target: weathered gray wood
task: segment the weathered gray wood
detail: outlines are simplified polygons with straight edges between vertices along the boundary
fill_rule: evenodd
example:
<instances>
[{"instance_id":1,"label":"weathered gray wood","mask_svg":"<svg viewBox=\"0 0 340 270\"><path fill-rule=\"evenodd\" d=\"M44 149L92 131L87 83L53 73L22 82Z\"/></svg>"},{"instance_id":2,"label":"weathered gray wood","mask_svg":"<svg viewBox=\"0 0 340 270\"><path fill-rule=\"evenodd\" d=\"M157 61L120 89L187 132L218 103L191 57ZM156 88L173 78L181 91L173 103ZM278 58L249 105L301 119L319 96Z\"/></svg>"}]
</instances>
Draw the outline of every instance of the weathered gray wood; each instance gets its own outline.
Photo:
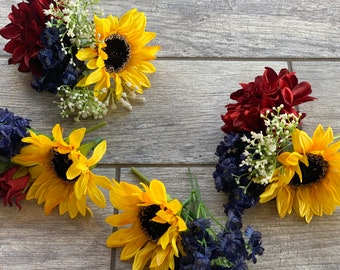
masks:
<instances>
[{"instance_id":1,"label":"weathered gray wood","mask_svg":"<svg viewBox=\"0 0 340 270\"><path fill-rule=\"evenodd\" d=\"M172 1L164 0L140 1L142 0L113 2L109 0L102 0L101 5L106 15L120 15L132 8L136 7L147 14L148 20L148 30L157 32L158 36L155 42L163 46L158 56L171 57L191 57L268 58L289 57L306 58L314 57L340 58L339 31L340 15L340 2L332 0L319 1L315 0L288 1L234 0L227 1L221 0L176 0ZM9 21L6 17L10 10L10 5L19 2L12 0L4 2L0 7L0 21L3 25ZM0 49L6 42L0 39Z\"/></svg>"},{"instance_id":2,"label":"weathered gray wood","mask_svg":"<svg viewBox=\"0 0 340 270\"><path fill-rule=\"evenodd\" d=\"M37 204L35 200L25 201L24 199L20 212L15 206L11 207L0 207L0 269L6 270L33 269L98 269L105 270L110 269L111 259L111 251L105 244L106 238L110 235L112 228L105 222L105 218L111 214L113 210L111 203L107 199L107 207L102 209L90 203L89 204L94 214L92 218L88 215L84 217L80 216L70 220L68 213L60 217L57 208L50 215L46 216L43 211L43 207ZM114 177L114 169L96 169L96 173L106 175L109 177ZM108 199L108 192L105 191L105 195Z\"/></svg>"},{"instance_id":3,"label":"weathered gray wood","mask_svg":"<svg viewBox=\"0 0 340 270\"><path fill-rule=\"evenodd\" d=\"M304 122L304 128L311 134L319 123L326 127L331 126L335 134L340 133L340 113L339 109L340 99L340 93L339 89L340 79L339 75L340 66L340 62L316 61L318 62L293 62L292 66L297 75L301 80L305 80L311 83L313 91L313 95L318 99L310 103L302 104L299 108L308 114Z\"/></svg>"},{"instance_id":4,"label":"weathered gray wood","mask_svg":"<svg viewBox=\"0 0 340 270\"><path fill-rule=\"evenodd\" d=\"M122 168L121 179L133 182L138 180L130 174L128 167L137 164L145 175L163 180L172 196L185 199L189 191L185 167L192 166L192 172L198 176L204 201L216 216L225 219L222 206L226 199L224 194L215 192L212 175L217 159L214 155L215 148L222 138L220 114L225 112L224 105L230 102L229 94L239 88L238 82L249 82L262 73L265 66L270 66L277 70L287 66L287 61L291 61L299 79L309 81L318 100L301 106L301 110L308 113L303 128L311 133L318 123L332 126L336 134L340 132L339 112L340 96L338 89L340 64L340 1L324 0L279 1L243 0L238 1L208 0L160 0L142 1L138 0L114 2L110 0L101 0L105 14L119 15L134 7L146 13L148 20L147 30L157 32L158 36L153 43L162 45L158 60L154 62L158 72L150 76L152 88L145 91L146 103L135 104L132 113L121 108L106 115L107 126L88 136L89 139L100 136L108 140L108 151L97 171L111 177L115 175L114 167ZM24 202L22 210L0 207L0 269L110 269L111 251L104 244L112 229L104 220L113 210L109 202L106 210L93 207L94 217L69 219L67 215L60 217L56 211L46 217L43 213L43 208L32 201ZM251 269L339 269L340 215L338 210L332 216L316 217L308 225L294 214L282 219L277 216L275 202L270 202L245 211L244 225L250 224L262 232L265 252L256 265L249 264ZM32 119L32 127L48 133L55 123L61 123L67 132L81 126L89 127L99 121L89 119L76 124L70 119L62 119L51 95L47 93L37 93L30 87L31 75L17 72L17 66L7 66L9 55L0 50L0 107L7 107L19 115ZM18 0L0 1L0 28L8 23L7 17L11 4L17 4ZM131 269L131 264L119 262L119 249L113 257L117 263L111 269ZM0 49L8 41L0 38Z\"/></svg>"},{"instance_id":5,"label":"weathered gray wood","mask_svg":"<svg viewBox=\"0 0 340 270\"><path fill-rule=\"evenodd\" d=\"M220 129L223 123L219 116L226 111L224 106L232 101L229 98L230 93L240 88L239 83L253 81L254 77L262 74L265 66L271 66L277 71L288 66L285 62L270 62L254 61L246 62L224 61L213 61L159 60L155 62L158 70L151 78L152 88L145 90L146 103L142 104L135 104L132 113L123 108L110 113L104 118L109 124L91 136L99 135L108 140L108 151L102 163L117 164L184 164L188 163L199 164L210 164L215 162L214 152L223 135ZM90 120L74 123L72 119L64 120L58 116L58 110L53 102L53 97L47 93L37 93L29 86L30 76L21 77L12 67L7 67L3 61L4 68L0 69L3 74L0 78L0 83L9 86L0 102L1 107L7 106L16 113L31 118L33 127L42 129L48 133L54 123L61 122L64 127L69 130L77 126L90 126L97 122ZM44 110L43 115L40 110Z\"/></svg>"},{"instance_id":6,"label":"weathered gray wood","mask_svg":"<svg viewBox=\"0 0 340 270\"><path fill-rule=\"evenodd\" d=\"M277 214L275 201L263 204L258 204L254 207L245 211L243 224L244 228L249 225L253 226L257 230L261 231L263 238L263 244L265 251L263 256L258 257L258 264L247 263L251 269L337 269L340 264L340 259L338 252L340 237L339 227L340 217L340 212L338 209L332 216L314 217L311 223L308 224L294 213L282 219ZM137 169L151 179L155 178L161 180L165 183L167 190L172 197L182 200L186 199L190 191L188 184L187 167L181 167L169 168L165 167L141 167ZM222 223L227 220L223 212L223 204L226 203L226 194L216 192L212 175L215 167L191 167L192 174L197 176L199 183L203 200L206 204L208 208ZM130 168L123 168L121 174L121 180L136 184L140 180L130 173ZM117 249L116 264L116 270L131 269L131 262L121 262L119 259L120 249Z\"/></svg>"},{"instance_id":7,"label":"weathered gray wood","mask_svg":"<svg viewBox=\"0 0 340 270\"><path fill-rule=\"evenodd\" d=\"M166 186L167 191L172 198L176 198L182 201L186 200L190 195L190 184L188 174L188 167L182 167L171 168L165 167L136 167L139 171L151 180L156 179L161 180ZM223 204L226 198L225 194L217 193L214 186L214 181L212 177L213 167L207 167L203 168L199 167L190 167L192 174L196 176L199 182L202 199L209 208L213 215L223 223L225 219ZM130 172L130 168L123 168L121 171L121 181L129 182L138 185L140 180ZM131 262L123 262L119 260L120 253L120 249L116 249L116 266L115 270L131 269Z\"/></svg>"}]
</instances>

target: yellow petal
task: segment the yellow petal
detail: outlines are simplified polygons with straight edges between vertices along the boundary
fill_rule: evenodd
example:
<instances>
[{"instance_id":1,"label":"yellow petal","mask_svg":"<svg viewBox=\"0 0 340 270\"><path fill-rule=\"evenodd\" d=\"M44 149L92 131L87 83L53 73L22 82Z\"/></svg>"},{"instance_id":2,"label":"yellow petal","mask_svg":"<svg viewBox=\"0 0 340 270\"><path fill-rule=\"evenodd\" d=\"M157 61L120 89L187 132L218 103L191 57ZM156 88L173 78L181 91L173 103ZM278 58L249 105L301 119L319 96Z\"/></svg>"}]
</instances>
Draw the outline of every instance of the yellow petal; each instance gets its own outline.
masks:
<instances>
[{"instance_id":1,"label":"yellow petal","mask_svg":"<svg viewBox=\"0 0 340 270\"><path fill-rule=\"evenodd\" d=\"M119 99L120 99L123 93L123 89L120 76L116 74L115 74L113 78L114 78L115 82L115 92L118 100Z\"/></svg>"},{"instance_id":2,"label":"yellow petal","mask_svg":"<svg viewBox=\"0 0 340 270\"><path fill-rule=\"evenodd\" d=\"M84 216L86 215L87 206L86 205L86 196L82 196L81 199L76 201L78 210L81 215Z\"/></svg>"},{"instance_id":3,"label":"yellow petal","mask_svg":"<svg viewBox=\"0 0 340 270\"><path fill-rule=\"evenodd\" d=\"M82 174L77 180L74 185L74 190L75 196L78 200L81 199L82 196L86 195L88 190L89 176L88 174Z\"/></svg>"},{"instance_id":4,"label":"yellow petal","mask_svg":"<svg viewBox=\"0 0 340 270\"><path fill-rule=\"evenodd\" d=\"M284 165L289 166L297 166L299 164L299 160L303 157L302 155L296 152L291 152L293 153L288 152L284 152L280 154L278 158L278 161Z\"/></svg>"},{"instance_id":5,"label":"yellow petal","mask_svg":"<svg viewBox=\"0 0 340 270\"><path fill-rule=\"evenodd\" d=\"M304 155L306 155L306 151L307 153L311 147L313 143L312 139L309 137L307 133L298 129L295 129L292 135L292 142L294 147L294 151L300 153L301 153Z\"/></svg>"},{"instance_id":6,"label":"yellow petal","mask_svg":"<svg viewBox=\"0 0 340 270\"><path fill-rule=\"evenodd\" d=\"M102 208L105 208L106 204L106 200L105 197L100 189L94 184L93 184L91 180L88 185L87 192L88 195L92 201L94 203L98 206Z\"/></svg>"},{"instance_id":7,"label":"yellow petal","mask_svg":"<svg viewBox=\"0 0 340 270\"><path fill-rule=\"evenodd\" d=\"M76 178L77 177L81 174L81 172L77 167L77 163L73 162L69 168L68 169L66 173L66 175L67 179L71 180Z\"/></svg>"},{"instance_id":8,"label":"yellow petal","mask_svg":"<svg viewBox=\"0 0 340 270\"><path fill-rule=\"evenodd\" d=\"M157 180L152 180L150 183L150 190L152 194L153 198L156 202L166 202L167 200L167 195L165 186L161 181Z\"/></svg>"},{"instance_id":9,"label":"yellow petal","mask_svg":"<svg viewBox=\"0 0 340 270\"><path fill-rule=\"evenodd\" d=\"M334 138L333 133L333 131L329 126L326 131L323 129L322 125L319 124L315 130L312 138L313 140L313 149L325 149L332 143Z\"/></svg>"},{"instance_id":10,"label":"yellow petal","mask_svg":"<svg viewBox=\"0 0 340 270\"><path fill-rule=\"evenodd\" d=\"M81 144L82 141L85 135L86 129L87 128L80 128L71 132L71 134L69 136L69 143L74 149L78 149Z\"/></svg>"},{"instance_id":11,"label":"yellow petal","mask_svg":"<svg viewBox=\"0 0 340 270\"><path fill-rule=\"evenodd\" d=\"M97 57L98 53L97 49L88 47L89 48L85 48L78 50L78 51L76 55L77 59L84 61Z\"/></svg>"},{"instance_id":12,"label":"yellow petal","mask_svg":"<svg viewBox=\"0 0 340 270\"><path fill-rule=\"evenodd\" d=\"M277 207L278 213L281 218L285 216L286 214L290 214L292 210L293 200L288 187L284 185L278 189L276 200L277 202Z\"/></svg>"},{"instance_id":13,"label":"yellow petal","mask_svg":"<svg viewBox=\"0 0 340 270\"><path fill-rule=\"evenodd\" d=\"M64 142L62 135L63 131L60 125L61 124L57 124L53 127L52 132L52 134L55 140L55 141L60 142Z\"/></svg>"},{"instance_id":14,"label":"yellow petal","mask_svg":"<svg viewBox=\"0 0 340 270\"><path fill-rule=\"evenodd\" d=\"M99 81L96 84L94 88L95 91L100 91L105 88L108 89L110 86L111 85L110 80L110 74L107 72L106 71L104 67L101 71L101 77Z\"/></svg>"},{"instance_id":15,"label":"yellow petal","mask_svg":"<svg viewBox=\"0 0 340 270\"><path fill-rule=\"evenodd\" d=\"M117 227L121 227L132 223L137 221L138 223L138 218L135 212L131 211L126 211L121 213L112 215L106 218L106 222L112 226Z\"/></svg>"},{"instance_id":16,"label":"yellow petal","mask_svg":"<svg viewBox=\"0 0 340 270\"><path fill-rule=\"evenodd\" d=\"M265 190L260 196L260 203L264 203L269 201L276 197L277 195L279 184L275 182L266 186Z\"/></svg>"},{"instance_id":17,"label":"yellow petal","mask_svg":"<svg viewBox=\"0 0 340 270\"><path fill-rule=\"evenodd\" d=\"M106 140L103 140L96 146L91 157L88 161L88 166L91 167L98 163L102 158L105 155L107 143L106 144Z\"/></svg>"}]
</instances>

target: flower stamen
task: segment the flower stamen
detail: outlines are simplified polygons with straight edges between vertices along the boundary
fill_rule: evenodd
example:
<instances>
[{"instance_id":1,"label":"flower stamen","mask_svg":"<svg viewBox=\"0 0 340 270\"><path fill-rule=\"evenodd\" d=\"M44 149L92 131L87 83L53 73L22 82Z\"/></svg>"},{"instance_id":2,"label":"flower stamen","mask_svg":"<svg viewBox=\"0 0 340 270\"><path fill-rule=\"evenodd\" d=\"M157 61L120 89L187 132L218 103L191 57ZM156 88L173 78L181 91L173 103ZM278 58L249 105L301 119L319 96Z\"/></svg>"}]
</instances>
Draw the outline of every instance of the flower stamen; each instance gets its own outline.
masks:
<instances>
[{"instance_id":1,"label":"flower stamen","mask_svg":"<svg viewBox=\"0 0 340 270\"><path fill-rule=\"evenodd\" d=\"M149 206L143 207L141 208L138 216L139 218L141 227L143 231L149 239L156 242L168 229L171 225L168 223L159 223L151 220L156 216L156 213L161 209L159 205L154 204Z\"/></svg>"},{"instance_id":2,"label":"flower stamen","mask_svg":"<svg viewBox=\"0 0 340 270\"><path fill-rule=\"evenodd\" d=\"M319 182L326 174L329 166L329 164L322 156L308 153L307 156L309 164L307 167L304 163L300 162L299 163L302 175L302 180L301 182L299 176L295 173L290 183L293 186L307 185L313 183Z\"/></svg>"},{"instance_id":3,"label":"flower stamen","mask_svg":"<svg viewBox=\"0 0 340 270\"><path fill-rule=\"evenodd\" d=\"M105 39L106 46L107 45L103 50L108 56L108 58L104 61L106 70L111 73L118 72L125 68L130 58L130 46L124 37L118 34L114 34L109 36Z\"/></svg>"},{"instance_id":4,"label":"flower stamen","mask_svg":"<svg viewBox=\"0 0 340 270\"><path fill-rule=\"evenodd\" d=\"M51 164L54 170L57 175L63 182L68 184L76 182L79 177L77 177L73 179L68 179L66 175L67 171L72 164L72 160L70 158L69 160L68 154L62 154L54 150L51 150Z\"/></svg>"}]
</instances>

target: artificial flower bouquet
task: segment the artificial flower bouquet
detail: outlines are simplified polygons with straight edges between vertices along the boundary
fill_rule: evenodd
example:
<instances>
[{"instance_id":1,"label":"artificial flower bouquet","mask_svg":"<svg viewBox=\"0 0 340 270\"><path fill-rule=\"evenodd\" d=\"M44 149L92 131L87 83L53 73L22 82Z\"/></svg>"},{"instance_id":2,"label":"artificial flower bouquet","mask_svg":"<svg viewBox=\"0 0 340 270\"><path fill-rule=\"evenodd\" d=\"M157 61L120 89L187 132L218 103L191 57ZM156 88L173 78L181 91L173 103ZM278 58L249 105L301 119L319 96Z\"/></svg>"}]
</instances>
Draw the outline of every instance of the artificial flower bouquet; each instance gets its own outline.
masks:
<instances>
[{"instance_id":1,"label":"artificial flower bouquet","mask_svg":"<svg viewBox=\"0 0 340 270\"><path fill-rule=\"evenodd\" d=\"M142 190L139 186L122 181L118 182L114 181L114 186L110 193L110 199L113 206L121 212L110 216L105 220L114 227L119 227L107 238L107 246L115 248L122 247L120 259L125 260L133 259L132 269L141 270L146 268L163 270L174 269L190 270L195 269L247 269L246 260L251 260L256 263L256 255L262 255L264 250L261 244L262 234L249 226L244 232L240 231L242 224L239 218L235 217L222 224L212 216L202 200L197 180L188 170L191 186L191 193L188 199L183 202L173 198L167 193L165 185L160 181L155 179L150 181L136 169L132 167L132 171L141 179ZM217 232L211 226L212 221L220 228Z\"/></svg>"},{"instance_id":2,"label":"artificial flower bouquet","mask_svg":"<svg viewBox=\"0 0 340 270\"><path fill-rule=\"evenodd\" d=\"M75 129L65 138L60 123L54 126L50 136L30 128L30 120L17 116L6 109L0 109L0 169L0 196L6 204L12 205L13 200L20 209L19 201L23 199L36 199L38 204L43 204L45 215L49 214L57 207L60 215L67 213L72 218L92 212L87 203L88 198L96 205L103 208L106 206L106 199L100 187L109 190L111 204L121 212L107 217L108 224L119 228L107 238L107 246L113 248L122 247L121 260L133 260L133 269L143 269L147 266L151 269L212 269L243 269L247 267L246 260L251 260L256 263L256 255L262 255L264 250L261 244L262 234L250 227L242 231L242 221L236 215L223 224L212 216L202 200L197 180L189 173L191 192L189 198L183 202L171 198L162 182L158 180L149 180L133 167L133 172L140 177L142 188L123 181L112 181L105 176L93 174L92 170L105 154L106 148L106 141L100 138L94 141L82 143L86 134L104 125L104 122L92 127ZM218 225L219 231L212 230L211 221ZM88 158L91 151L92 155Z\"/></svg>"},{"instance_id":3,"label":"artificial flower bouquet","mask_svg":"<svg viewBox=\"0 0 340 270\"><path fill-rule=\"evenodd\" d=\"M237 103L227 104L227 112L221 117L225 125L221 128L226 134L224 139L216 149L216 154L219 158L214 175L216 190L229 193L229 200L226 211L233 215L242 215L245 209L253 206L258 202L264 203L271 200L276 199L278 213L280 217L290 214L293 210L309 224L314 215L332 214L336 207L340 205L340 144L339 137L335 137L331 128L324 129L321 125L317 126L312 137L302 130L302 119L307 115L296 110L297 105L314 100L310 95L312 91L309 82L299 82L294 72L284 69L277 74L274 70L268 67L261 76L256 77L254 82L245 83L241 84L241 89L233 92L230 97Z\"/></svg>"},{"instance_id":4,"label":"artificial flower bouquet","mask_svg":"<svg viewBox=\"0 0 340 270\"><path fill-rule=\"evenodd\" d=\"M6 204L12 205L14 199L17 206L21 208L19 201L23 199L36 199L38 204L44 204L45 214L50 214L54 208L59 207L59 215L67 213L73 218L80 214L85 216L87 212L92 213L86 202L88 197L93 203L102 208L106 207L106 198L97 186L110 190L113 183L105 176L95 174L91 171L102 158L106 151L106 141L100 138L87 143L82 143L85 134L99 128L103 123L97 125L90 128L80 128L72 131L68 137L63 137L63 130L59 123L52 128L52 135L46 135L31 129L29 120L17 116L5 109L0 109L0 196ZM88 158L91 151L92 155Z\"/></svg>"},{"instance_id":5,"label":"artificial flower bouquet","mask_svg":"<svg viewBox=\"0 0 340 270\"><path fill-rule=\"evenodd\" d=\"M221 222L212 216L202 200L197 180L189 171L191 190L188 200L182 202L169 196L164 185L159 179L151 181L134 169L132 170L141 178L141 187L122 181L118 182L93 173L92 170L105 154L107 141L100 139L82 144L85 134L101 126L101 122L92 128L78 128L65 137L59 123L53 127L51 135L46 135L30 128L30 121L17 116L5 109L0 109L0 194L5 204L19 203L23 198L36 199L39 204L44 204L45 213L49 214L57 206L61 215L67 213L72 219L79 214L92 213L87 204L87 197L100 207L105 207L106 199L99 187L109 190L111 204L120 211L106 218L109 225L119 228L107 238L107 246L113 248L122 247L121 260L133 260L132 269L213 269L247 269L246 260L257 263L257 255L263 255L262 234L249 226L243 230L243 217L245 210L259 202L264 203L276 198L278 214L282 218L293 210L309 224L314 215L332 214L340 202L340 136L334 136L331 128L324 129L321 125L317 126L312 137L302 130L305 113L297 111L297 105L316 99L311 96L311 85L307 82L299 82L294 72L284 69L277 73L268 67L261 76L256 77L255 81L241 84L242 88L231 94L231 98L237 102L226 105L227 111L223 116L225 137L216 150L219 161L213 174L216 190L228 193L228 200L223 209L227 217L225 222ZM219 230L214 230L211 222L215 223Z\"/></svg>"},{"instance_id":6,"label":"artificial flower bouquet","mask_svg":"<svg viewBox=\"0 0 340 270\"><path fill-rule=\"evenodd\" d=\"M132 106L130 100L144 101L141 96L143 89L151 86L146 74L157 71L150 61L155 59L160 46L146 46L157 35L153 32L146 32L146 16L135 8L120 17L110 15L105 18L97 6L101 0L26 0L12 7L12 11L8 16L11 23L0 29L0 36L10 40L3 49L11 55L8 64L19 64L18 72L31 72L33 76L32 87L39 92L46 91L56 95L58 99L57 103L63 117L73 116L76 121L80 119L89 117L100 118L104 116L110 107L115 109L118 103L131 110Z\"/></svg>"}]
</instances>

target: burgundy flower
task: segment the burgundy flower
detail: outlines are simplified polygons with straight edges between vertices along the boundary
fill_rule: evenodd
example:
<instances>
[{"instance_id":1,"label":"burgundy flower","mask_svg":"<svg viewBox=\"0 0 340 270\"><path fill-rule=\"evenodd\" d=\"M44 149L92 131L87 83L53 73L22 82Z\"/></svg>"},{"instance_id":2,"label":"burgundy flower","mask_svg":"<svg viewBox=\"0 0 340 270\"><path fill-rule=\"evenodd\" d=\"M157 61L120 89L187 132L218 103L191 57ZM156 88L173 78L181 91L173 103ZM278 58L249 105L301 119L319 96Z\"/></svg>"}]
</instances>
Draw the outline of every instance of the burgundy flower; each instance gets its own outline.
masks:
<instances>
[{"instance_id":1,"label":"burgundy flower","mask_svg":"<svg viewBox=\"0 0 340 270\"><path fill-rule=\"evenodd\" d=\"M19 205L19 201L26 197L26 192L24 192L30 178L30 175L28 174L18 178L13 179L15 173L21 168L18 166L8 169L7 171L0 175L0 197L2 197L5 205L10 204L8 205L12 206L12 201L15 200L15 204L17 205L20 210L21 206Z\"/></svg>"},{"instance_id":2,"label":"burgundy flower","mask_svg":"<svg viewBox=\"0 0 340 270\"><path fill-rule=\"evenodd\" d=\"M224 115L221 116L225 124L222 129L225 133L234 132L239 132L252 131L256 132L265 131L264 119L260 118L260 113L264 114L267 110L272 111L272 107L277 107L283 105L282 113L292 113L298 116L298 112L294 107L302 103L314 100L315 98L310 96L312 91L311 86L308 82L298 82L295 72L291 72L287 69L281 69L278 75L272 68L266 67L262 76L256 77L254 82L244 83L240 84L242 88L234 92L229 97L237 102L237 103L226 105L227 111Z\"/></svg>"},{"instance_id":3,"label":"burgundy flower","mask_svg":"<svg viewBox=\"0 0 340 270\"><path fill-rule=\"evenodd\" d=\"M8 16L11 23L0 29L0 35L6 39L10 39L3 49L7 52L12 54L12 56L9 60L9 64L19 64L18 70L21 72L27 72L32 71L33 74L40 74L41 65L37 57L39 50L43 48L40 39L40 35L45 27L45 23L48 18L44 15L43 10L48 9L49 5L54 0L28 0L28 2L21 2L17 6L12 5L12 11Z\"/></svg>"}]
</instances>

